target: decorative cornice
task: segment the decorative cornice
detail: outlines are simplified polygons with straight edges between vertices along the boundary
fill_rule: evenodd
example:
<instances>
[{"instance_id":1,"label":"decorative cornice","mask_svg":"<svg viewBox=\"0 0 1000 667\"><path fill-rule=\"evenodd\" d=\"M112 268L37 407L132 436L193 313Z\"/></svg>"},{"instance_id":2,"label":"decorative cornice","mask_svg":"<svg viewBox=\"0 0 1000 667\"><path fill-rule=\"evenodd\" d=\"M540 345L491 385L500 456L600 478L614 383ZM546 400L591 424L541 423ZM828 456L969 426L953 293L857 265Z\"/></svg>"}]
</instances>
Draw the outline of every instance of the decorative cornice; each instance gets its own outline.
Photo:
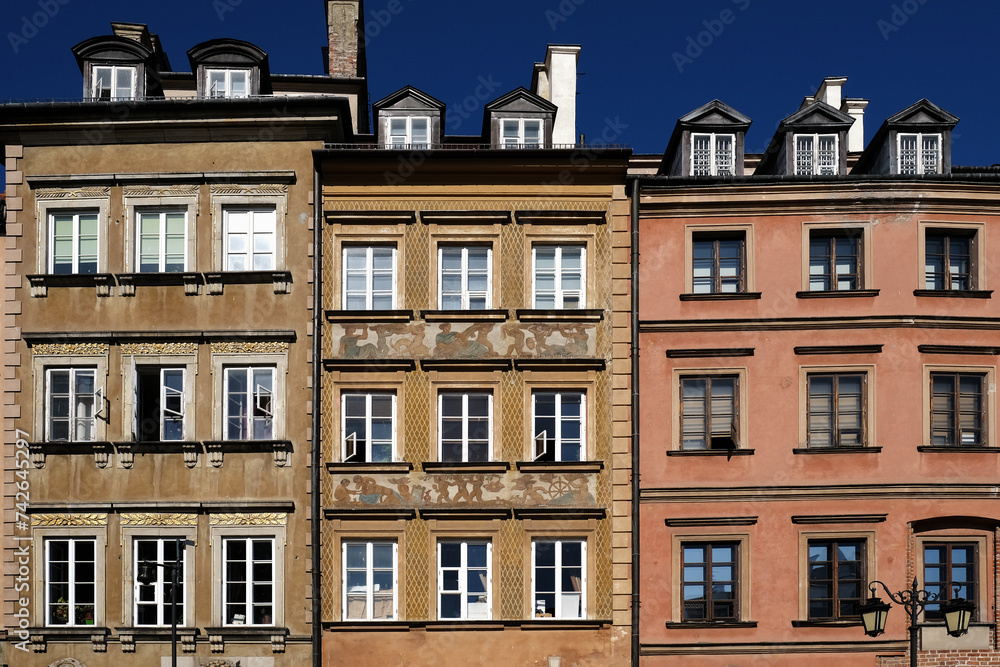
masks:
<instances>
[{"instance_id":1,"label":"decorative cornice","mask_svg":"<svg viewBox=\"0 0 1000 667\"><path fill-rule=\"evenodd\" d=\"M42 527L75 526L106 526L108 522L108 514L104 513L82 513L80 514L35 514L31 516L31 524L33 528Z\"/></svg>"},{"instance_id":2,"label":"decorative cornice","mask_svg":"<svg viewBox=\"0 0 1000 667\"><path fill-rule=\"evenodd\" d=\"M1000 347L990 346L948 345L918 345L918 352L926 354L942 354L965 355L984 355L988 356L1000 354Z\"/></svg>"},{"instance_id":3,"label":"decorative cornice","mask_svg":"<svg viewBox=\"0 0 1000 667\"><path fill-rule=\"evenodd\" d=\"M724 348L712 349L707 348L703 349L669 349L665 351L668 358L699 358L722 357L741 357L754 356L754 348Z\"/></svg>"},{"instance_id":4,"label":"decorative cornice","mask_svg":"<svg viewBox=\"0 0 1000 667\"><path fill-rule=\"evenodd\" d=\"M197 514L161 513L122 513L120 521L122 526L136 525L137 526L197 526Z\"/></svg>"},{"instance_id":5,"label":"decorative cornice","mask_svg":"<svg viewBox=\"0 0 1000 667\"><path fill-rule=\"evenodd\" d=\"M110 197L110 187L96 186L72 188L40 188L35 191L35 199L39 201L48 200L73 199L97 199Z\"/></svg>"},{"instance_id":6,"label":"decorative cornice","mask_svg":"<svg viewBox=\"0 0 1000 667\"><path fill-rule=\"evenodd\" d=\"M270 195L275 196L287 195L288 191L288 185L284 184L264 184L255 186L247 185L247 186L232 184L214 184L210 186L210 192L212 196Z\"/></svg>"},{"instance_id":7,"label":"decorative cornice","mask_svg":"<svg viewBox=\"0 0 1000 667\"><path fill-rule=\"evenodd\" d=\"M210 515L210 525L215 526L285 526L287 522L287 513L218 513Z\"/></svg>"},{"instance_id":8,"label":"decorative cornice","mask_svg":"<svg viewBox=\"0 0 1000 667\"><path fill-rule=\"evenodd\" d=\"M804 524L813 525L824 524L847 523L853 524L860 523L880 523L885 522L887 518L887 514L843 514L839 515L794 515L790 518L793 524Z\"/></svg>"},{"instance_id":9,"label":"decorative cornice","mask_svg":"<svg viewBox=\"0 0 1000 667\"><path fill-rule=\"evenodd\" d=\"M84 343L45 343L32 345L31 350L34 355L55 355L78 356L104 356L108 355L109 349L109 345L104 343Z\"/></svg>"},{"instance_id":10,"label":"decorative cornice","mask_svg":"<svg viewBox=\"0 0 1000 667\"><path fill-rule=\"evenodd\" d=\"M125 185L123 188L123 197L127 197L194 196L199 195L199 186L195 184L173 184L171 185Z\"/></svg>"},{"instance_id":11,"label":"decorative cornice","mask_svg":"<svg viewBox=\"0 0 1000 667\"><path fill-rule=\"evenodd\" d=\"M193 342L151 343L123 343L121 346L121 354L134 356L147 355L151 356L158 355L192 355L197 353L198 344Z\"/></svg>"},{"instance_id":12,"label":"decorative cornice","mask_svg":"<svg viewBox=\"0 0 1000 667\"><path fill-rule=\"evenodd\" d=\"M694 527L717 526L747 526L756 525L758 521L758 516L736 516L732 517L692 517L670 518L665 519L665 525L669 527Z\"/></svg>"},{"instance_id":13,"label":"decorative cornice","mask_svg":"<svg viewBox=\"0 0 1000 667\"><path fill-rule=\"evenodd\" d=\"M213 342L211 345L212 354L282 354L287 353L290 345L286 342L267 341L265 342Z\"/></svg>"},{"instance_id":14,"label":"decorative cornice","mask_svg":"<svg viewBox=\"0 0 1000 667\"><path fill-rule=\"evenodd\" d=\"M866 354L878 354L882 352L883 344L875 344L875 345L811 346L799 346L794 348L795 355L819 355Z\"/></svg>"}]
</instances>

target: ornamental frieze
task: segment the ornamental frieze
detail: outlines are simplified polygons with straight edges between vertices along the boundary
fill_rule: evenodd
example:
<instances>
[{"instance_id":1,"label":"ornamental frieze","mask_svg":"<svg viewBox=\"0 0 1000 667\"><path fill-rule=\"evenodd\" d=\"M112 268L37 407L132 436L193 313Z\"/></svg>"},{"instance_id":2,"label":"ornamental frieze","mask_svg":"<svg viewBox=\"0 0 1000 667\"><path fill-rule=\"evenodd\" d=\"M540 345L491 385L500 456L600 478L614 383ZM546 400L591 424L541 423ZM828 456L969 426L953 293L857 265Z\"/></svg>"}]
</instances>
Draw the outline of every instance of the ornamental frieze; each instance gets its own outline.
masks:
<instances>
[{"instance_id":1,"label":"ornamental frieze","mask_svg":"<svg viewBox=\"0 0 1000 667\"><path fill-rule=\"evenodd\" d=\"M338 508L389 508L394 507L417 508L483 507L547 508L587 508L595 506L596 475L579 473L506 474L440 473L412 472L404 475L397 475L392 473L341 475L336 476L333 505Z\"/></svg>"},{"instance_id":2,"label":"ornamental frieze","mask_svg":"<svg viewBox=\"0 0 1000 667\"><path fill-rule=\"evenodd\" d=\"M35 193L35 200L41 200L78 199L89 199L106 198L110 196L111 187L88 187L84 188L40 188Z\"/></svg>"},{"instance_id":3,"label":"ornamental frieze","mask_svg":"<svg viewBox=\"0 0 1000 667\"><path fill-rule=\"evenodd\" d=\"M197 526L197 515L191 514L167 513L123 513L121 516L121 525L126 526Z\"/></svg>"},{"instance_id":4,"label":"ornamental frieze","mask_svg":"<svg viewBox=\"0 0 1000 667\"><path fill-rule=\"evenodd\" d=\"M172 342L170 343L125 343L121 345L121 355L144 356L179 355L193 355L197 353L198 343L184 342Z\"/></svg>"},{"instance_id":5,"label":"ornamental frieze","mask_svg":"<svg viewBox=\"0 0 1000 667\"><path fill-rule=\"evenodd\" d=\"M213 354L252 354L285 353L288 351L289 345L287 342L273 342L224 342L212 343L211 350Z\"/></svg>"},{"instance_id":6,"label":"ornamental frieze","mask_svg":"<svg viewBox=\"0 0 1000 667\"><path fill-rule=\"evenodd\" d=\"M100 356L108 355L109 345L105 343L98 343L89 342L85 343L45 343L32 345L31 349L34 355Z\"/></svg>"},{"instance_id":7,"label":"ornamental frieze","mask_svg":"<svg viewBox=\"0 0 1000 667\"><path fill-rule=\"evenodd\" d=\"M32 527L52 527L75 526L106 526L108 521L108 515L105 513L82 513L80 514L36 514L31 516L31 523Z\"/></svg>"},{"instance_id":8,"label":"ornamental frieze","mask_svg":"<svg viewBox=\"0 0 1000 667\"><path fill-rule=\"evenodd\" d=\"M215 526L284 526L287 522L287 513L220 513L210 515L210 525Z\"/></svg>"}]
</instances>

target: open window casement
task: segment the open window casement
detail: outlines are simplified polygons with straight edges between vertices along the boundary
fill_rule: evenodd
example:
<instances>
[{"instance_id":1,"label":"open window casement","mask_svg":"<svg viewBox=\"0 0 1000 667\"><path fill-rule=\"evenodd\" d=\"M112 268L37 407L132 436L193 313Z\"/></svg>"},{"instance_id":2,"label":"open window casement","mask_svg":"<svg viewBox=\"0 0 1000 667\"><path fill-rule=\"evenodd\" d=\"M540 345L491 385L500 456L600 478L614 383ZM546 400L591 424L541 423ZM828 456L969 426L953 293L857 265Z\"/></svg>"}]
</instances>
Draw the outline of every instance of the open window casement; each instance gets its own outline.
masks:
<instances>
[{"instance_id":1,"label":"open window casement","mask_svg":"<svg viewBox=\"0 0 1000 667\"><path fill-rule=\"evenodd\" d=\"M254 396L256 409L260 416L273 417L273 396L271 390L258 383L254 390Z\"/></svg>"},{"instance_id":2,"label":"open window casement","mask_svg":"<svg viewBox=\"0 0 1000 667\"><path fill-rule=\"evenodd\" d=\"M346 461L355 460L358 454L358 447L357 434L353 432L343 439L343 460Z\"/></svg>"},{"instance_id":3,"label":"open window casement","mask_svg":"<svg viewBox=\"0 0 1000 667\"><path fill-rule=\"evenodd\" d=\"M106 417L105 392L105 387L99 387L95 389L95 408L94 417Z\"/></svg>"},{"instance_id":4,"label":"open window casement","mask_svg":"<svg viewBox=\"0 0 1000 667\"><path fill-rule=\"evenodd\" d=\"M543 430L542 432L535 435L534 440L534 444L533 461L548 460L549 446L549 440L547 432Z\"/></svg>"}]
</instances>

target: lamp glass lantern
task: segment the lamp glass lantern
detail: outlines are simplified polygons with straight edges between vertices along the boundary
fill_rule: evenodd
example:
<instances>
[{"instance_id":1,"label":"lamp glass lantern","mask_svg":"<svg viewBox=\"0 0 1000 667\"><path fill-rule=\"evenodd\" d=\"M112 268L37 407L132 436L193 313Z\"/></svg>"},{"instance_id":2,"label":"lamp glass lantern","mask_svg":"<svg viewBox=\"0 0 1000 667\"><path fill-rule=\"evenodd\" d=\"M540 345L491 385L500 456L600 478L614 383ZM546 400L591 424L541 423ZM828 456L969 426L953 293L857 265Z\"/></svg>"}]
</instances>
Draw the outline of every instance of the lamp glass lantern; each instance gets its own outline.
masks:
<instances>
[{"instance_id":1,"label":"lamp glass lantern","mask_svg":"<svg viewBox=\"0 0 1000 667\"><path fill-rule=\"evenodd\" d=\"M941 611L944 617L947 632L950 636L957 637L961 636L967 633L975 606L973 603L962 598L956 598L946 604L942 605Z\"/></svg>"},{"instance_id":2,"label":"lamp glass lantern","mask_svg":"<svg viewBox=\"0 0 1000 667\"><path fill-rule=\"evenodd\" d=\"M865 603L859 606L859 610L864 628L865 634L872 637L876 637L880 635L884 632L890 605L883 602L880 598L872 597Z\"/></svg>"}]
</instances>

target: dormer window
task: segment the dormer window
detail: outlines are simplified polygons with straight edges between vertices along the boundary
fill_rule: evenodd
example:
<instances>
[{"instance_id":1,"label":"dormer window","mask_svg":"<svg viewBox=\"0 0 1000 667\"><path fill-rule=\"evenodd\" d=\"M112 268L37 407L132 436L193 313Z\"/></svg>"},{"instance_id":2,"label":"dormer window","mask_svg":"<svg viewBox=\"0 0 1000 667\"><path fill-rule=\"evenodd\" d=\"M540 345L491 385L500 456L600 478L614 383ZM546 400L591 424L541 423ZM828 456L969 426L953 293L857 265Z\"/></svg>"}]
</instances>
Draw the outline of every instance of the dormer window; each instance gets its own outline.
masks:
<instances>
[{"instance_id":1,"label":"dormer window","mask_svg":"<svg viewBox=\"0 0 1000 667\"><path fill-rule=\"evenodd\" d=\"M899 174L940 174L941 158L941 134L904 134L900 133L898 137Z\"/></svg>"},{"instance_id":2,"label":"dormer window","mask_svg":"<svg viewBox=\"0 0 1000 667\"><path fill-rule=\"evenodd\" d=\"M518 147L540 147L542 143L542 119L501 119L501 147L505 148Z\"/></svg>"},{"instance_id":3,"label":"dormer window","mask_svg":"<svg viewBox=\"0 0 1000 667\"><path fill-rule=\"evenodd\" d=\"M92 69L92 98L98 100L119 100L132 99L136 97L135 85L136 77L136 68L132 66L107 66L95 65Z\"/></svg>"},{"instance_id":4,"label":"dormer window","mask_svg":"<svg viewBox=\"0 0 1000 667\"><path fill-rule=\"evenodd\" d=\"M387 119L386 146L393 148L425 149L429 147L430 123L430 117L391 117Z\"/></svg>"},{"instance_id":5,"label":"dormer window","mask_svg":"<svg viewBox=\"0 0 1000 667\"><path fill-rule=\"evenodd\" d=\"M691 165L691 176L733 176L734 163L735 135L729 134L692 134Z\"/></svg>"},{"instance_id":6,"label":"dormer window","mask_svg":"<svg viewBox=\"0 0 1000 667\"><path fill-rule=\"evenodd\" d=\"M837 135L831 134L795 134L795 175L809 175L832 176L839 174L837 161L838 151Z\"/></svg>"},{"instance_id":7,"label":"dormer window","mask_svg":"<svg viewBox=\"0 0 1000 667\"><path fill-rule=\"evenodd\" d=\"M246 98L249 94L249 70L241 69L206 69L206 97L217 98Z\"/></svg>"}]
</instances>

